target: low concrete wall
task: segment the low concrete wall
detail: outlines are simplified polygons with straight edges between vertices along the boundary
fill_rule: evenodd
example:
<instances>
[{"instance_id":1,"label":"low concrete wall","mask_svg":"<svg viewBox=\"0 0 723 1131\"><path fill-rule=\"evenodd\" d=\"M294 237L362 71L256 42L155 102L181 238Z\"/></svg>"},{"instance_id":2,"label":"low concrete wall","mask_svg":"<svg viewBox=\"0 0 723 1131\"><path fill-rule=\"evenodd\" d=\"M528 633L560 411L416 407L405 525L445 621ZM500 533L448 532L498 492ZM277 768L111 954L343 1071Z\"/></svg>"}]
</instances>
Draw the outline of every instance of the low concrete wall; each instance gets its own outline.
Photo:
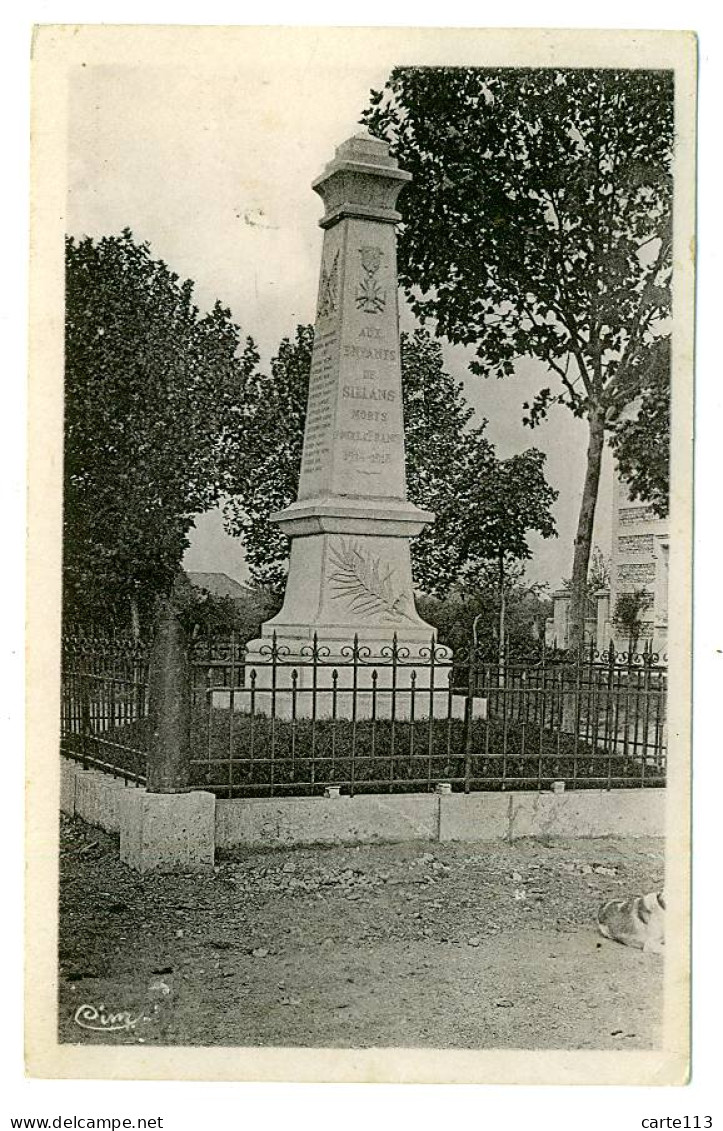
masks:
<instances>
[{"instance_id":1,"label":"low concrete wall","mask_svg":"<svg viewBox=\"0 0 723 1131\"><path fill-rule=\"evenodd\" d=\"M450 794L439 797L439 841L474 841L507 839L509 835L509 816L511 795L500 792L492 793Z\"/></svg>"},{"instance_id":2,"label":"low concrete wall","mask_svg":"<svg viewBox=\"0 0 723 1131\"><path fill-rule=\"evenodd\" d=\"M664 836L665 789L647 790L593 790L552 793L485 793L436 795L432 794L327 798L299 798L216 800L216 848L290 846L296 844L332 844L415 841L486 841L538 837Z\"/></svg>"},{"instance_id":3,"label":"low concrete wall","mask_svg":"<svg viewBox=\"0 0 723 1131\"><path fill-rule=\"evenodd\" d=\"M625 837L663 836L665 827L665 789L630 789L626 790L590 790L568 791L562 793L510 794L510 839L533 836L586 837L620 836Z\"/></svg>"},{"instance_id":4,"label":"low concrete wall","mask_svg":"<svg viewBox=\"0 0 723 1131\"><path fill-rule=\"evenodd\" d=\"M430 841L438 838L438 797L432 794L390 796L366 795L334 798L299 798L216 800L216 844L217 848L287 846L295 844L347 844L382 842Z\"/></svg>"},{"instance_id":5,"label":"low concrete wall","mask_svg":"<svg viewBox=\"0 0 723 1131\"><path fill-rule=\"evenodd\" d=\"M90 825L117 834L120 830L120 798L125 791L138 788L97 770L84 770L80 764L66 758L61 758L60 789L60 810L70 816L78 816Z\"/></svg>"},{"instance_id":6,"label":"low concrete wall","mask_svg":"<svg viewBox=\"0 0 723 1131\"><path fill-rule=\"evenodd\" d=\"M61 809L109 832L120 832L124 860L143 871L154 866L155 851L160 865L210 866L215 849L287 847L304 844L352 844L414 841L429 842L513 840L524 837L625 837L664 836L665 830L665 789L592 790L540 793L510 792L388 795L324 798L217 799L209 793L150 795L144 790L62 759L60 799Z\"/></svg>"},{"instance_id":7,"label":"low concrete wall","mask_svg":"<svg viewBox=\"0 0 723 1131\"><path fill-rule=\"evenodd\" d=\"M576 837L589 838L609 836L633 837L663 836L665 829L665 789L632 789L628 790L584 790L559 793L524 792L464 794L453 794L440 797L440 823L439 840L444 841L473 841L503 839L511 840L526 837Z\"/></svg>"},{"instance_id":8,"label":"low concrete wall","mask_svg":"<svg viewBox=\"0 0 723 1131\"><path fill-rule=\"evenodd\" d=\"M127 784L121 779L110 778L101 772L90 770L80 770L76 776L75 813L89 824L103 829L114 834L120 832L120 808L122 796L130 790L138 792L137 787Z\"/></svg>"},{"instance_id":9,"label":"low concrete wall","mask_svg":"<svg viewBox=\"0 0 723 1131\"><path fill-rule=\"evenodd\" d=\"M60 762L60 811L71 817L75 815L76 779L78 768L76 763L65 757L61 757Z\"/></svg>"}]
</instances>

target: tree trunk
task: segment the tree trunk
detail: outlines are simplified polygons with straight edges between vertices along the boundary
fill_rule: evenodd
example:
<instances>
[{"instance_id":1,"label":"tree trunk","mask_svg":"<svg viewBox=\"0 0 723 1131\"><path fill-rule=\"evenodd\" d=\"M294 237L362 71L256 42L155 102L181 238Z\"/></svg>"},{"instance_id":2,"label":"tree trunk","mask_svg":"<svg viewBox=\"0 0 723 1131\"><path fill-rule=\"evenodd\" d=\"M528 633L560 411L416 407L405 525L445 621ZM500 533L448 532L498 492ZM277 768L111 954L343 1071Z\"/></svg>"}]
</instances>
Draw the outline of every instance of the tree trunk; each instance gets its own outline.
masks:
<instances>
[{"instance_id":1,"label":"tree trunk","mask_svg":"<svg viewBox=\"0 0 723 1131\"><path fill-rule=\"evenodd\" d=\"M140 618L138 600L136 596L131 596L130 601L131 627L131 633L134 640L138 641L140 638Z\"/></svg>"},{"instance_id":2,"label":"tree trunk","mask_svg":"<svg viewBox=\"0 0 723 1131\"><path fill-rule=\"evenodd\" d=\"M605 431L605 419L603 410L595 408L590 411L588 419L589 431L586 472L574 548L569 625L569 648L575 650L583 648L587 597L587 577L591 552L594 521L598 492Z\"/></svg>"}]
</instances>

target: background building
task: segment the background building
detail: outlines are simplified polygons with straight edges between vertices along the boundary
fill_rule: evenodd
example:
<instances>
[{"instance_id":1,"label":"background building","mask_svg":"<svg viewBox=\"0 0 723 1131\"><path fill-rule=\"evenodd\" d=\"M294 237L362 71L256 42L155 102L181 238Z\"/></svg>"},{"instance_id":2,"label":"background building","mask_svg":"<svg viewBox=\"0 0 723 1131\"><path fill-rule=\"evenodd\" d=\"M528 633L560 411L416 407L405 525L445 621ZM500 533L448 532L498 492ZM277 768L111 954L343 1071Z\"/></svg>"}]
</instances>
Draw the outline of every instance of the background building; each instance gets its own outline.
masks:
<instances>
[{"instance_id":1,"label":"background building","mask_svg":"<svg viewBox=\"0 0 723 1131\"><path fill-rule=\"evenodd\" d=\"M612 640L616 651L641 651L647 647L662 657L667 650L669 533L667 518L659 518L649 505L631 499L626 481L616 476L613 494L610 587L591 595L585 627L585 643L593 641L598 651L607 648ZM546 642L549 647L567 648L569 640L570 591L563 588L553 593L553 617L546 623Z\"/></svg>"}]
</instances>

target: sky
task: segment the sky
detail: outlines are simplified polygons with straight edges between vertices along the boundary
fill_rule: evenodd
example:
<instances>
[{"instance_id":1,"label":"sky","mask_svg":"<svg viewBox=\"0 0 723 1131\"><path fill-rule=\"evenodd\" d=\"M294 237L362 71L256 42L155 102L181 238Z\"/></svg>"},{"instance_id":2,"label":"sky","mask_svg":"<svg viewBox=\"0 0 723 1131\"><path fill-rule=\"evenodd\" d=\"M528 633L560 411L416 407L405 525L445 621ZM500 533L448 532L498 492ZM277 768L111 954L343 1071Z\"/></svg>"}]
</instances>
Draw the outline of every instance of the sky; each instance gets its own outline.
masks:
<instances>
[{"instance_id":1,"label":"sky","mask_svg":"<svg viewBox=\"0 0 723 1131\"><path fill-rule=\"evenodd\" d=\"M292 336L297 323L313 322L321 247L321 202L310 186L341 142L359 130L359 117L371 88L381 88L396 58L383 49L361 65L358 56L314 59L313 48L290 59L285 67L244 54L234 66L196 57L185 66L87 65L74 69L69 102L68 233L77 237L116 234L127 226L182 277L194 280L196 303L205 310L218 299L230 308L243 333L253 336L267 365L283 336ZM547 454L546 477L560 494L554 508L558 531L557 539L529 538L533 557L526 572L530 582L546 582L554 590L571 571L573 542L585 466L586 426L563 408L554 408L548 421L533 432L522 426L522 405L544 381L545 371L536 361L520 361L513 379L487 381L469 373L470 351L444 344L447 368L461 383L474 412L488 420L488 434L502 458L534 445ZM247 579L241 542L225 535L219 511L198 517L184 565L188 570L221 571L240 581ZM609 554L612 498L612 459L606 454L594 541ZM411 314L402 312L402 328L412 327Z\"/></svg>"}]
</instances>

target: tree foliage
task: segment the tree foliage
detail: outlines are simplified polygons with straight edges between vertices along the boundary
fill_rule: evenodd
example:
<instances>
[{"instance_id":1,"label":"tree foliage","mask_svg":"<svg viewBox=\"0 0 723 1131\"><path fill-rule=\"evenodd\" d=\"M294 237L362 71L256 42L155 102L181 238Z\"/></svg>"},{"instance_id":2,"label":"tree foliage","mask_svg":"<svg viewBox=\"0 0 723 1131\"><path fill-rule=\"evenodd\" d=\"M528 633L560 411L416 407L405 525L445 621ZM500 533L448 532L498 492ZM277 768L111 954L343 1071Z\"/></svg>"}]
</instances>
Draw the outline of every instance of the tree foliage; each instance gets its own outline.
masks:
<instances>
[{"instance_id":1,"label":"tree foliage","mask_svg":"<svg viewBox=\"0 0 723 1131\"><path fill-rule=\"evenodd\" d=\"M614 612L614 622L620 632L627 635L631 652L635 651L643 622L642 613L650 607L651 595L646 589L640 588L633 591L620 592L617 597Z\"/></svg>"},{"instance_id":2,"label":"tree foliage","mask_svg":"<svg viewBox=\"0 0 723 1131\"><path fill-rule=\"evenodd\" d=\"M524 561L532 557L527 536L533 531L545 539L555 535L555 524L550 509L558 494L547 482L544 475L545 454L533 448L503 460L498 460L492 447L481 432L477 431L469 437L455 487L455 497L448 505L449 509L440 515L443 525L449 512L451 520L448 537L457 554L456 578L469 585L486 576L490 560L504 573L508 563Z\"/></svg>"},{"instance_id":3,"label":"tree foliage","mask_svg":"<svg viewBox=\"0 0 723 1131\"><path fill-rule=\"evenodd\" d=\"M638 396L659 336L665 334L670 308L673 108L673 76L668 71L556 69L397 68L362 116L371 132L388 140L402 167L414 175L399 201L404 220L399 239L400 280L419 319L434 319L438 334L476 349L472 369L483 376L510 377L521 357L537 358L553 378L525 407L525 423L535 427L556 403L588 421L590 435L587 466L573 561L572 631L582 639L586 580L605 431L616 427L625 408Z\"/></svg>"},{"instance_id":4,"label":"tree foliage","mask_svg":"<svg viewBox=\"0 0 723 1131\"><path fill-rule=\"evenodd\" d=\"M135 242L127 229L120 236L66 241L65 422L64 481L64 611L68 619L129 623L132 608L149 617L156 594L169 594L181 562L194 516L217 504L245 435L244 389L259 360L251 338L242 343L229 311L217 303L211 312L202 315L193 302L193 283L181 280L161 261L153 259L148 244Z\"/></svg>"},{"instance_id":5,"label":"tree foliage","mask_svg":"<svg viewBox=\"0 0 723 1131\"><path fill-rule=\"evenodd\" d=\"M259 635L262 623L278 612L281 603L271 593L259 588L245 590L243 597L232 597L215 593L204 587L192 582L186 574L182 572L176 578L173 591L173 601L176 612L190 636L196 638L228 637L233 633L239 643L245 643Z\"/></svg>"},{"instance_id":6,"label":"tree foliage","mask_svg":"<svg viewBox=\"0 0 723 1131\"><path fill-rule=\"evenodd\" d=\"M300 472L309 378L314 332L312 326L297 326L294 340L282 339L277 356L272 360L270 374L256 372L246 386L247 432L244 456L235 465L224 510L227 531L243 540L246 561L253 584L267 588L276 593L283 593L289 554L289 539L270 520L271 514L289 505L296 497Z\"/></svg>"},{"instance_id":7,"label":"tree foliage","mask_svg":"<svg viewBox=\"0 0 723 1131\"><path fill-rule=\"evenodd\" d=\"M612 445L619 471L627 483L631 499L648 503L659 517L666 517L669 508L670 422L670 343L668 339L660 339L651 351L650 362L641 381L640 395L633 415L622 420L613 434Z\"/></svg>"},{"instance_id":8,"label":"tree foliage","mask_svg":"<svg viewBox=\"0 0 723 1131\"><path fill-rule=\"evenodd\" d=\"M462 396L462 388L445 372L441 347L427 332L420 330L411 335L403 334L400 343L408 491L411 501L436 513L438 519L411 543L415 583L428 593L443 593L462 580L473 584L491 557L511 561L530 557L527 532L536 531L546 538L555 532L549 509L556 495L543 478L544 456L534 449L500 462L485 434L485 426L469 428L472 412ZM297 495L313 337L312 326L298 327L293 341L283 340L268 377L257 374L250 383L247 455L238 465L226 510L227 528L242 537L253 582L283 591L288 561L288 540L270 521L270 514L290 504Z\"/></svg>"},{"instance_id":9,"label":"tree foliage","mask_svg":"<svg viewBox=\"0 0 723 1131\"><path fill-rule=\"evenodd\" d=\"M497 570L492 562L486 573L480 575L474 587L455 587L442 597L418 597L418 608L422 618L436 628L440 642L451 647L462 663L469 647L476 637L478 657L495 661L499 656L499 594ZM523 565L517 565L508 571L507 583L505 627L507 654L510 658L533 656L544 637L545 623L552 611L551 603L544 593L544 586L530 586L525 583Z\"/></svg>"},{"instance_id":10,"label":"tree foliage","mask_svg":"<svg viewBox=\"0 0 723 1131\"><path fill-rule=\"evenodd\" d=\"M590 560L586 585L586 618L595 617L597 613L597 594L602 590L609 590L611 583L611 563L610 558L604 555L599 546L594 546ZM565 578L562 583L562 588L569 591L572 587L572 578Z\"/></svg>"}]
</instances>

